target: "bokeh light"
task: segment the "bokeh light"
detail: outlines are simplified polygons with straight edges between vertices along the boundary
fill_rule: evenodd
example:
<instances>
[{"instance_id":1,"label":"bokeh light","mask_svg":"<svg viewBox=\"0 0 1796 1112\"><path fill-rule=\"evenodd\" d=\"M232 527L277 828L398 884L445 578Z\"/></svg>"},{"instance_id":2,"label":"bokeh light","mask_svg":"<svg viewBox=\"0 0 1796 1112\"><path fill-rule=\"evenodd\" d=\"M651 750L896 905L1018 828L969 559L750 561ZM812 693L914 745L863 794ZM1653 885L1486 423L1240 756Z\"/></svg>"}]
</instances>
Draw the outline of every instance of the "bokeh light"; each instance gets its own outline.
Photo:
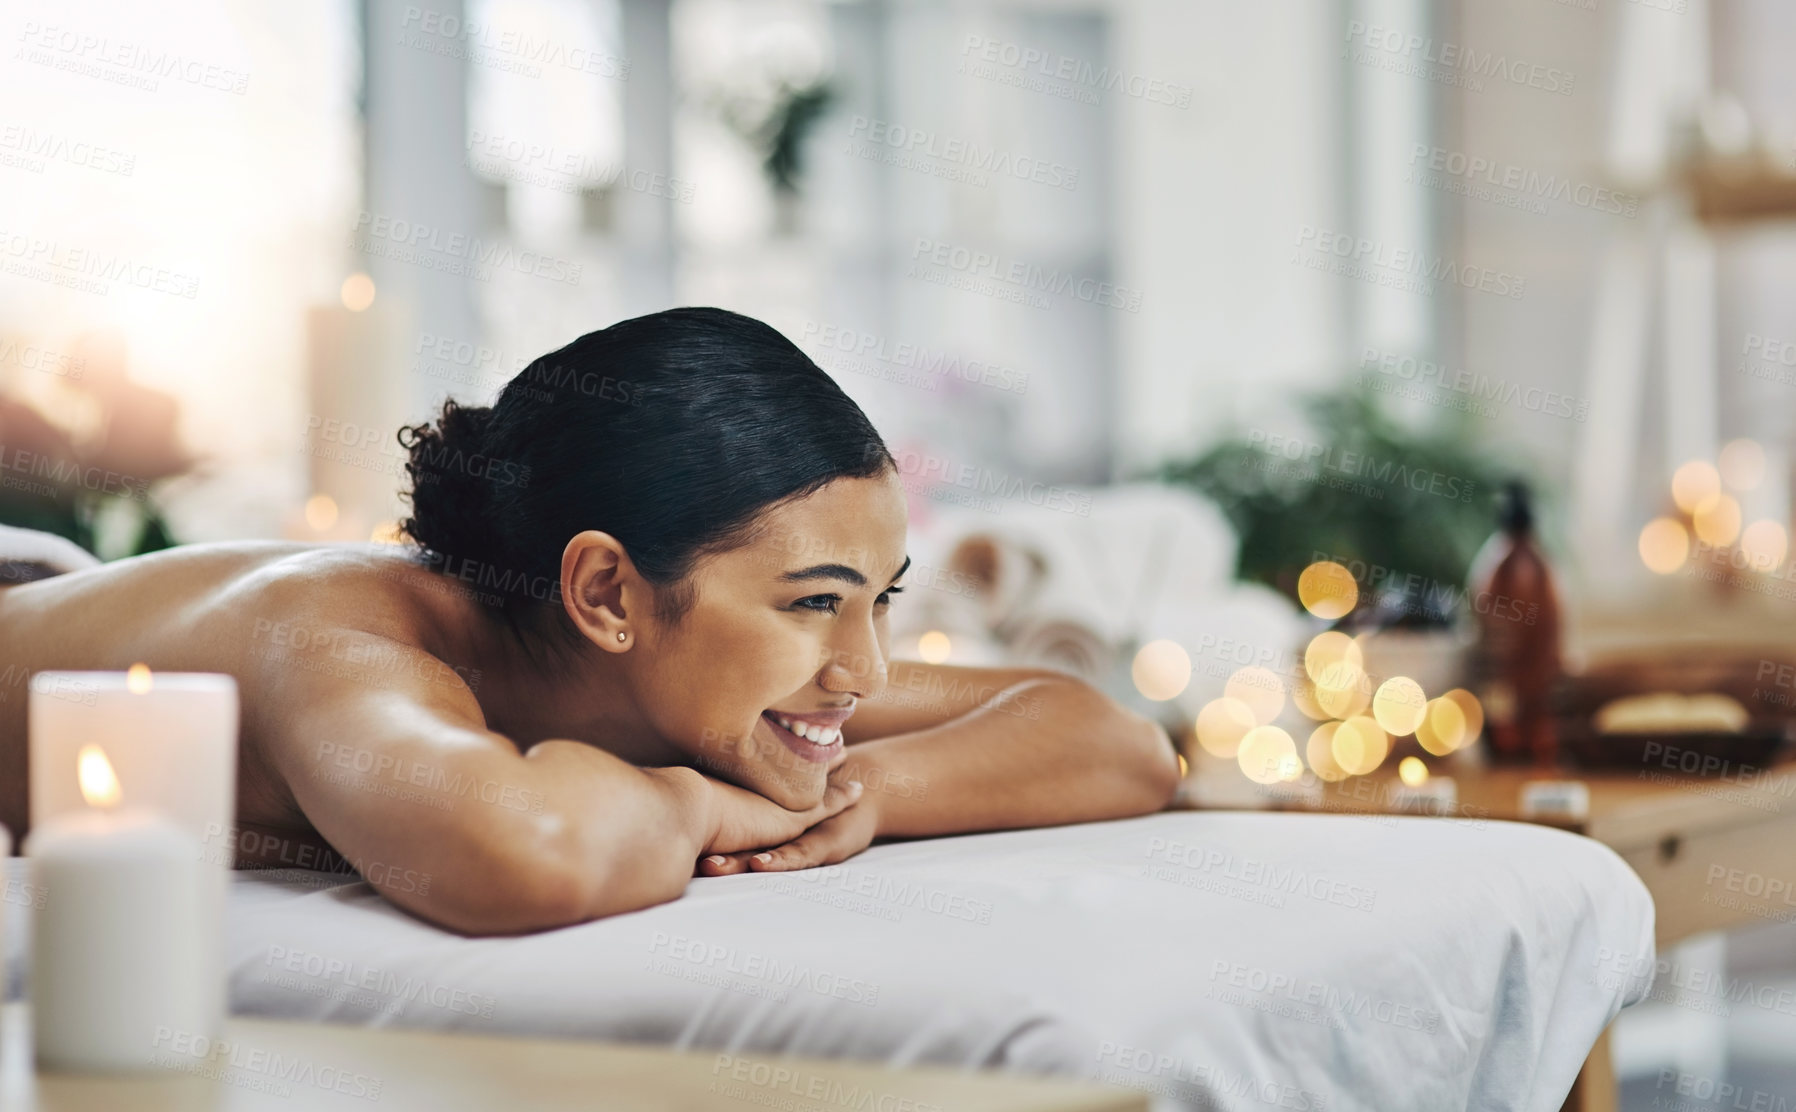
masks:
<instances>
[{"instance_id":1,"label":"bokeh light","mask_svg":"<svg viewBox=\"0 0 1796 1112\"><path fill-rule=\"evenodd\" d=\"M1348 774L1336 761L1332 748L1334 737L1341 723L1331 721L1322 723L1311 734L1307 742L1305 755L1310 767L1321 780L1332 782L1345 779Z\"/></svg>"},{"instance_id":2,"label":"bokeh light","mask_svg":"<svg viewBox=\"0 0 1796 1112\"><path fill-rule=\"evenodd\" d=\"M1430 777L1429 771L1422 760L1414 756L1408 756L1398 763L1398 773L1400 780L1406 785L1413 788L1418 787L1427 782Z\"/></svg>"},{"instance_id":3,"label":"bokeh light","mask_svg":"<svg viewBox=\"0 0 1796 1112\"><path fill-rule=\"evenodd\" d=\"M1689 553L1689 534L1681 522L1673 518L1661 517L1648 522L1641 532L1638 544L1639 553L1647 568L1658 574L1667 575L1676 572L1684 563Z\"/></svg>"},{"instance_id":4,"label":"bokeh light","mask_svg":"<svg viewBox=\"0 0 1796 1112\"><path fill-rule=\"evenodd\" d=\"M336 501L329 495L320 493L309 497L304 506L304 516L308 526L317 531L322 532L330 530L338 521L339 511Z\"/></svg>"},{"instance_id":5,"label":"bokeh light","mask_svg":"<svg viewBox=\"0 0 1796 1112\"><path fill-rule=\"evenodd\" d=\"M1346 719L1362 713L1370 704L1372 695L1370 679L1363 671L1344 663L1329 666L1317 685L1316 700L1332 717Z\"/></svg>"},{"instance_id":6,"label":"bokeh light","mask_svg":"<svg viewBox=\"0 0 1796 1112\"><path fill-rule=\"evenodd\" d=\"M1238 699L1223 697L1209 701L1199 712L1193 730L1196 740L1205 751L1217 757L1227 758L1236 756L1242 738L1256 725L1252 709Z\"/></svg>"},{"instance_id":7,"label":"bokeh light","mask_svg":"<svg viewBox=\"0 0 1796 1112\"><path fill-rule=\"evenodd\" d=\"M1672 494L1677 507L1687 513L1694 514L1702 510L1721 493L1721 480L1717 469L1705 460L1691 460L1680 466L1674 473L1672 481Z\"/></svg>"},{"instance_id":8,"label":"bokeh light","mask_svg":"<svg viewBox=\"0 0 1796 1112\"><path fill-rule=\"evenodd\" d=\"M1389 754L1389 737L1371 716L1357 715L1340 724L1333 737L1331 749L1336 763L1349 775L1365 775L1375 770Z\"/></svg>"},{"instance_id":9,"label":"bokeh light","mask_svg":"<svg viewBox=\"0 0 1796 1112\"><path fill-rule=\"evenodd\" d=\"M1306 648L1304 658L1305 670L1312 680L1322 683L1330 668L1338 665L1353 671L1363 671L1363 653L1358 642L1344 632L1338 631L1325 631L1312 639Z\"/></svg>"},{"instance_id":10,"label":"bokeh light","mask_svg":"<svg viewBox=\"0 0 1796 1112\"><path fill-rule=\"evenodd\" d=\"M1188 685L1192 674L1192 665L1189 655L1183 646L1172 640L1158 639L1143 645L1135 655L1131 670L1133 680L1137 689L1145 698L1156 701L1170 700L1183 692Z\"/></svg>"},{"instance_id":11,"label":"bokeh light","mask_svg":"<svg viewBox=\"0 0 1796 1112\"><path fill-rule=\"evenodd\" d=\"M1722 448L1719 457L1719 474L1726 486L1737 491L1749 491L1755 489L1763 479L1766 468L1766 459L1764 450L1758 442L1748 438L1742 438L1731 441Z\"/></svg>"},{"instance_id":12,"label":"bokeh light","mask_svg":"<svg viewBox=\"0 0 1796 1112\"><path fill-rule=\"evenodd\" d=\"M1318 561L1310 565L1301 573L1298 584L1298 597L1305 609L1314 616L1329 620L1337 619L1351 612L1358 601L1358 586L1348 568L1331 561Z\"/></svg>"},{"instance_id":13,"label":"bokeh light","mask_svg":"<svg viewBox=\"0 0 1796 1112\"><path fill-rule=\"evenodd\" d=\"M1302 766L1297 756L1295 742L1287 732L1277 726L1257 726L1242 737L1237 754L1237 762L1244 774L1257 783L1270 784L1296 779L1301 774Z\"/></svg>"},{"instance_id":14,"label":"bokeh light","mask_svg":"<svg viewBox=\"0 0 1796 1112\"><path fill-rule=\"evenodd\" d=\"M927 663L938 664L947 661L951 655L952 643L950 637L944 632L937 630L930 630L920 635L918 641L918 654L920 659Z\"/></svg>"},{"instance_id":15,"label":"bokeh light","mask_svg":"<svg viewBox=\"0 0 1796 1112\"><path fill-rule=\"evenodd\" d=\"M1408 677L1395 676L1380 685L1372 700L1372 713L1381 728L1392 735L1401 736L1413 733L1425 717L1427 700L1423 689L1418 682Z\"/></svg>"},{"instance_id":16,"label":"bokeh light","mask_svg":"<svg viewBox=\"0 0 1796 1112\"><path fill-rule=\"evenodd\" d=\"M1463 748L1476 742L1480 736L1484 727L1485 715L1480 702L1474 694L1464 688L1457 688L1447 692L1442 698L1453 702L1462 713L1464 724L1464 732L1456 748Z\"/></svg>"},{"instance_id":17,"label":"bokeh light","mask_svg":"<svg viewBox=\"0 0 1796 1112\"><path fill-rule=\"evenodd\" d=\"M1788 540L1786 531L1780 523L1769 519L1761 519L1747 526L1741 534L1739 546L1742 553L1755 570L1769 570L1781 564L1788 550Z\"/></svg>"},{"instance_id":18,"label":"bokeh light","mask_svg":"<svg viewBox=\"0 0 1796 1112\"><path fill-rule=\"evenodd\" d=\"M1425 716L1414 732L1418 742L1427 752L1436 756L1444 756L1465 744L1467 729L1466 717L1458 702L1447 695L1428 701Z\"/></svg>"},{"instance_id":19,"label":"bokeh light","mask_svg":"<svg viewBox=\"0 0 1796 1112\"><path fill-rule=\"evenodd\" d=\"M340 288L340 299L345 308L352 312L359 313L366 310L373 304L376 294L375 283L367 273L355 272L345 278Z\"/></svg>"},{"instance_id":20,"label":"bokeh light","mask_svg":"<svg viewBox=\"0 0 1796 1112\"><path fill-rule=\"evenodd\" d=\"M1709 545L1718 547L1731 544L1739 534L1742 520L1741 505L1731 495L1721 494L1711 500L1701 509L1694 514L1693 525L1697 537Z\"/></svg>"},{"instance_id":21,"label":"bokeh light","mask_svg":"<svg viewBox=\"0 0 1796 1112\"><path fill-rule=\"evenodd\" d=\"M1285 696L1283 682L1277 674L1263 667L1251 666L1237 670L1229 679L1225 687L1225 697L1236 699L1249 708L1256 724L1268 724L1283 710Z\"/></svg>"}]
</instances>

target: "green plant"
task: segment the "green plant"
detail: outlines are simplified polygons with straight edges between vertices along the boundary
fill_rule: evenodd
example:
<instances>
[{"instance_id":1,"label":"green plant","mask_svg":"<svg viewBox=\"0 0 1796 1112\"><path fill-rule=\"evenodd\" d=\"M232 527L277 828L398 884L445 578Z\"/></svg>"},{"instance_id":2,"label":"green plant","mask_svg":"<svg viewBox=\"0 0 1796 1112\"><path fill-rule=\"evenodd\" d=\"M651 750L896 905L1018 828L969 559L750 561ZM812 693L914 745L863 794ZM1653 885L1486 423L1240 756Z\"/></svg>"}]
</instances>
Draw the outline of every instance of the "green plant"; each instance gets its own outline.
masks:
<instances>
[{"instance_id":1,"label":"green plant","mask_svg":"<svg viewBox=\"0 0 1796 1112\"><path fill-rule=\"evenodd\" d=\"M1314 559L1358 560L1385 570L1380 585L1422 582L1435 587L1464 585L1470 560L1495 528L1495 499L1503 482L1519 474L1478 443L1469 415L1455 412L1435 428L1411 432L1381 408L1377 394L1351 384L1338 391L1312 395L1303 402L1313 429L1309 437L1292 437L1256 430L1236 434L1192 459L1164 463L1153 477L1194 488L1212 499L1229 518L1240 538L1237 577L1266 583L1295 597L1297 577Z\"/></svg>"},{"instance_id":2,"label":"green plant","mask_svg":"<svg viewBox=\"0 0 1796 1112\"><path fill-rule=\"evenodd\" d=\"M764 172L775 189L788 195L797 193L803 170L802 158L805 140L835 100L835 91L826 80L797 87L781 79L768 102L754 102L741 98L725 103L721 115L729 125L760 152Z\"/></svg>"}]
</instances>

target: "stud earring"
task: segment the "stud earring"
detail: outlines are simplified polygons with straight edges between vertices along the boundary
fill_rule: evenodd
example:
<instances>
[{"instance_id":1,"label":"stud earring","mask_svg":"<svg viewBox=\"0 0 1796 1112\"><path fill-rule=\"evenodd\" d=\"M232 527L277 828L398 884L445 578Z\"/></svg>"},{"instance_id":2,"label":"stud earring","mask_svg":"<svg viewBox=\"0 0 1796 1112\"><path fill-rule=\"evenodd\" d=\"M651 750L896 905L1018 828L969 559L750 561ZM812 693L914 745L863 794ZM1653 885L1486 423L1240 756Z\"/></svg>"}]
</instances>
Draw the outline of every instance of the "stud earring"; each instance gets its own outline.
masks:
<instances>
[{"instance_id":1,"label":"stud earring","mask_svg":"<svg viewBox=\"0 0 1796 1112\"><path fill-rule=\"evenodd\" d=\"M626 640L626 633L621 631L617 635L617 641L622 642Z\"/></svg>"}]
</instances>

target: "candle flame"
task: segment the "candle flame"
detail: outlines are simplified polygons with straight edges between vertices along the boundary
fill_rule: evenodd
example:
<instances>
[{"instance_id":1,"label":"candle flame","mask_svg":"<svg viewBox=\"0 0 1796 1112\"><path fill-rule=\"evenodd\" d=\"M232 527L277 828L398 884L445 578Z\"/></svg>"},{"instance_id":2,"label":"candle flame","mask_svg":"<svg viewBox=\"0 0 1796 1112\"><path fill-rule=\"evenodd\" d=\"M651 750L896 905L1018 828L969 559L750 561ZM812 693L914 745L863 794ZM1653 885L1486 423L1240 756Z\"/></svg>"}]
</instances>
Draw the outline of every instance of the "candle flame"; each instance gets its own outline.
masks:
<instances>
[{"instance_id":1,"label":"candle flame","mask_svg":"<svg viewBox=\"0 0 1796 1112\"><path fill-rule=\"evenodd\" d=\"M78 755L78 777L82 794L89 807L110 808L117 804L122 793L121 787L111 764L102 748L94 743L82 747Z\"/></svg>"},{"instance_id":2,"label":"candle flame","mask_svg":"<svg viewBox=\"0 0 1796 1112\"><path fill-rule=\"evenodd\" d=\"M129 691L135 694L146 694L152 689L153 683L151 670L146 664L139 662L132 665L127 671L126 684Z\"/></svg>"}]
</instances>

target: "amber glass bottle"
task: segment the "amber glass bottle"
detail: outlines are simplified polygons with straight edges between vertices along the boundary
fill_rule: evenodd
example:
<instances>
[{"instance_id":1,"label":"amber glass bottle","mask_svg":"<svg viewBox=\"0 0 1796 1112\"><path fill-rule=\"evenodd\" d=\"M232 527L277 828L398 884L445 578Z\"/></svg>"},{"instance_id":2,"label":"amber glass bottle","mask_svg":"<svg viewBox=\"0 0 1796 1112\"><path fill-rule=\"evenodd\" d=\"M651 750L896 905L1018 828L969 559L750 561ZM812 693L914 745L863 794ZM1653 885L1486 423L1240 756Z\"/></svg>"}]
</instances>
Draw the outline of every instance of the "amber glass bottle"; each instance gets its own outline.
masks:
<instances>
[{"instance_id":1,"label":"amber glass bottle","mask_svg":"<svg viewBox=\"0 0 1796 1112\"><path fill-rule=\"evenodd\" d=\"M1470 569L1467 599L1477 624L1478 636L1473 658L1473 686L1486 712L1486 751L1494 762L1551 765L1557 760L1557 740L1551 701L1552 689L1561 672L1561 615L1552 573L1534 538L1532 509L1527 488L1518 481L1506 484L1500 499L1499 528L1475 556Z\"/></svg>"}]
</instances>

